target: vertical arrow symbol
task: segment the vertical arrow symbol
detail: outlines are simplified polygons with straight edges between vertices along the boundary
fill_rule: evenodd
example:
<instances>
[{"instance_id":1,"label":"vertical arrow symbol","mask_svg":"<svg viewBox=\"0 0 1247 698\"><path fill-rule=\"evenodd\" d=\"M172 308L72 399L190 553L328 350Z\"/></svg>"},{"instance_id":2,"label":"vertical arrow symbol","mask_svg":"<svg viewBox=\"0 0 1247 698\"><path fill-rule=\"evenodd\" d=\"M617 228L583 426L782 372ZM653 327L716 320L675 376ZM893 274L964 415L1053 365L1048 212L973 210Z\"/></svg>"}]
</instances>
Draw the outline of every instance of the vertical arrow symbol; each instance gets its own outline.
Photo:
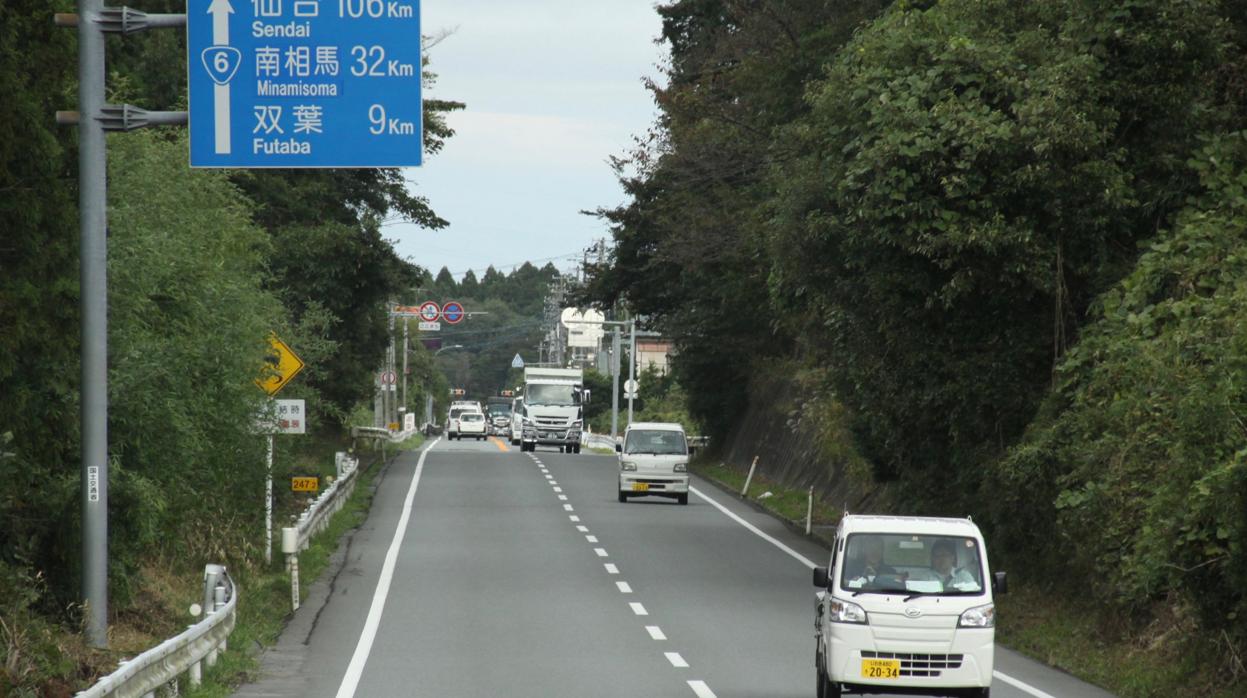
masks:
<instances>
[{"instance_id":1,"label":"vertical arrow symbol","mask_svg":"<svg viewBox=\"0 0 1247 698\"><path fill-rule=\"evenodd\" d=\"M215 84L214 90L215 154L231 154L230 89L228 82L224 84ZM229 0L212 0L207 12L213 16L213 45L218 46L229 46L229 16L235 12Z\"/></svg>"}]
</instances>

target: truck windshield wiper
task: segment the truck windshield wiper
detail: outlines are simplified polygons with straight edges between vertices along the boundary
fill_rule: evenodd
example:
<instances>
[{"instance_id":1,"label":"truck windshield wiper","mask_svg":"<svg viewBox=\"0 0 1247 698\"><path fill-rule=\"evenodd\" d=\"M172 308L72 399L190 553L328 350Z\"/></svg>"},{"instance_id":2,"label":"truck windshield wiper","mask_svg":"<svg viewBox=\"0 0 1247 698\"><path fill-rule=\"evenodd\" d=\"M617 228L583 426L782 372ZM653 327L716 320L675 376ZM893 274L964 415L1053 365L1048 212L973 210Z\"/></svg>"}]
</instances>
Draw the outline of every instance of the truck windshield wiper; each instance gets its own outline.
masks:
<instances>
[{"instance_id":1,"label":"truck windshield wiper","mask_svg":"<svg viewBox=\"0 0 1247 698\"><path fill-rule=\"evenodd\" d=\"M981 589L976 591L966 590L954 590L956 589L937 592L912 592L904 599L904 603L918 597L925 596L949 596L976 595L983 593Z\"/></svg>"},{"instance_id":2,"label":"truck windshield wiper","mask_svg":"<svg viewBox=\"0 0 1247 698\"><path fill-rule=\"evenodd\" d=\"M903 594L908 593L909 590L902 588L884 588L882 589L864 589L858 590L852 595L855 597L865 593L878 594Z\"/></svg>"}]
</instances>

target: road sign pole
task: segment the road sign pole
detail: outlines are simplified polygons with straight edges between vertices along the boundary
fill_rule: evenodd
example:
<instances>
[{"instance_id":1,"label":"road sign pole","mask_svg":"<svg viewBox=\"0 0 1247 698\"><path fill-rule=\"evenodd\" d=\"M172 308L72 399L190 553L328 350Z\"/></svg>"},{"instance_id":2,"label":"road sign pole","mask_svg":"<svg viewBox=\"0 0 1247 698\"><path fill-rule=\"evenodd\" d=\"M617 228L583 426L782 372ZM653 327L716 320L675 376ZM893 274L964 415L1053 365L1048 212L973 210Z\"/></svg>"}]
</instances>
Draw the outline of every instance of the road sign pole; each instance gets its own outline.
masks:
<instances>
[{"instance_id":1,"label":"road sign pole","mask_svg":"<svg viewBox=\"0 0 1247 698\"><path fill-rule=\"evenodd\" d=\"M99 116L105 105L105 39L99 19L104 0L78 0L79 158L81 353L82 563L82 595L86 608L86 634L89 645L99 648L107 647L108 569L107 336L106 165L106 135Z\"/></svg>"},{"instance_id":2,"label":"road sign pole","mask_svg":"<svg viewBox=\"0 0 1247 698\"><path fill-rule=\"evenodd\" d=\"M273 503L273 478L274 436L271 432L267 438L266 473L265 500L265 526L264 553L266 566L271 565L272 559L272 525Z\"/></svg>"}]
</instances>

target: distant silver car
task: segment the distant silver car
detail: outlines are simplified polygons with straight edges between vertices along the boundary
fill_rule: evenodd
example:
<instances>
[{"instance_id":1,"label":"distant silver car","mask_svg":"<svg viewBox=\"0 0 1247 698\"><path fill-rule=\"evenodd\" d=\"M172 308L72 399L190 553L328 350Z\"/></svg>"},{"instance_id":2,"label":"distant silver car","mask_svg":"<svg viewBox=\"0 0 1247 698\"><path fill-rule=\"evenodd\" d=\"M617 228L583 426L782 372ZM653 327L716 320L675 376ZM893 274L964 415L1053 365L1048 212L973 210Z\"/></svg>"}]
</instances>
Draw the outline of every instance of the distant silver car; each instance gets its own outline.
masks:
<instances>
[{"instance_id":1,"label":"distant silver car","mask_svg":"<svg viewBox=\"0 0 1247 698\"><path fill-rule=\"evenodd\" d=\"M486 418L482 412L466 411L459 415L457 432L452 438L456 437L461 439L465 436L473 436L478 440L482 440L488 437Z\"/></svg>"}]
</instances>

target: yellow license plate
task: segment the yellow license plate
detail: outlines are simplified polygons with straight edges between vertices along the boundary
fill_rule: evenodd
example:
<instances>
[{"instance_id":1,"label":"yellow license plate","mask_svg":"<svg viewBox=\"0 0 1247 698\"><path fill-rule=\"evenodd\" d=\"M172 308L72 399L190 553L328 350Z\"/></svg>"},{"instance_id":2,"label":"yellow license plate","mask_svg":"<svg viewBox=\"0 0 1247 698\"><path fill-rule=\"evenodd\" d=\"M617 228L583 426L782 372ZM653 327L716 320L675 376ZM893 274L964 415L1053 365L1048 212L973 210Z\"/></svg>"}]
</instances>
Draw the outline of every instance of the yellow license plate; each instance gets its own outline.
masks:
<instances>
[{"instance_id":1,"label":"yellow license plate","mask_svg":"<svg viewBox=\"0 0 1247 698\"><path fill-rule=\"evenodd\" d=\"M863 678L880 679L895 679L900 677L900 660L862 659L861 674Z\"/></svg>"},{"instance_id":2,"label":"yellow license plate","mask_svg":"<svg viewBox=\"0 0 1247 698\"><path fill-rule=\"evenodd\" d=\"M648 491L649 487L648 483L635 482L637 483L632 483L632 491Z\"/></svg>"}]
</instances>

